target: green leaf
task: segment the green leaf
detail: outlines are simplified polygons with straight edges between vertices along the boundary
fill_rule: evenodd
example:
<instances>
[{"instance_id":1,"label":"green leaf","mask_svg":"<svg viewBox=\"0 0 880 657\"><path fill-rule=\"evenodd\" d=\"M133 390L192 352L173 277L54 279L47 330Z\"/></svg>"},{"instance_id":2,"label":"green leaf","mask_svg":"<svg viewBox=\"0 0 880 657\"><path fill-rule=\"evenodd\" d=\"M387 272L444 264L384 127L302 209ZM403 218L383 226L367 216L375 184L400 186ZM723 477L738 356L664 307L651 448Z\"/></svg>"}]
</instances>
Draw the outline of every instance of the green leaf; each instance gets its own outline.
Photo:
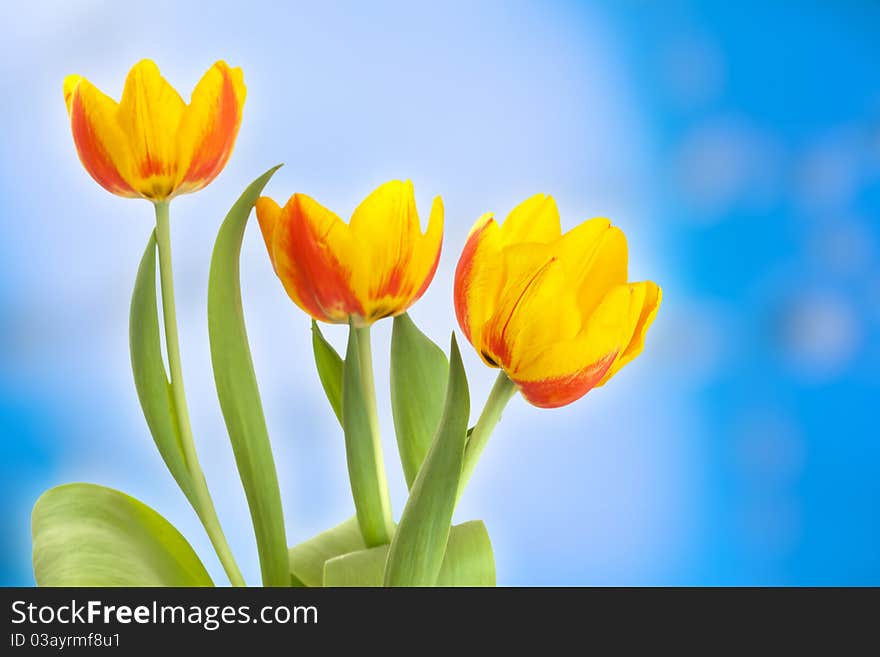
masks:
<instances>
[{"instance_id":1,"label":"green leaf","mask_svg":"<svg viewBox=\"0 0 880 657\"><path fill-rule=\"evenodd\" d=\"M289 549L289 560L291 576L305 586L314 587L322 586L325 561L337 556L362 550L366 548L356 517L352 517L342 523L307 540Z\"/></svg>"},{"instance_id":2,"label":"green leaf","mask_svg":"<svg viewBox=\"0 0 880 657\"><path fill-rule=\"evenodd\" d=\"M241 299L239 260L244 231L251 211L262 190L278 167L274 167L258 178L248 187L228 213L219 231L211 260L208 301L208 324L214 376L219 400L248 502L255 532L264 586L290 586L284 519L276 470L249 347Z\"/></svg>"},{"instance_id":3,"label":"green leaf","mask_svg":"<svg viewBox=\"0 0 880 657\"><path fill-rule=\"evenodd\" d=\"M409 315L405 313L394 318L391 346L391 367L390 371L392 412L399 451L407 484L411 488L431 444L442 415L447 384L449 367L447 358L441 349L416 327Z\"/></svg>"},{"instance_id":4,"label":"green leaf","mask_svg":"<svg viewBox=\"0 0 880 657\"><path fill-rule=\"evenodd\" d=\"M138 269L130 309L130 343L131 363L136 389L145 418L159 452L175 480L192 504L197 508L194 487L177 427L177 421L170 387L163 359L157 305L156 276L156 247L155 232L152 232Z\"/></svg>"},{"instance_id":5,"label":"green leaf","mask_svg":"<svg viewBox=\"0 0 880 657\"><path fill-rule=\"evenodd\" d=\"M201 561L184 537L165 519L151 508L122 492L92 484L74 483L47 490L38 500L32 513L33 557L35 578L38 586L53 586L170 587L214 586Z\"/></svg>"},{"instance_id":6,"label":"green leaf","mask_svg":"<svg viewBox=\"0 0 880 657\"><path fill-rule=\"evenodd\" d=\"M449 376L444 412L431 447L414 483L389 550L384 582L386 586L433 586L437 581L446 548L460 478L470 409L468 385L454 333L451 342Z\"/></svg>"},{"instance_id":7,"label":"green leaf","mask_svg":"<svg viewBox=\"0 0 880 657\"><path fill-rule=\"evenodd\" d=\"M490 539L482 521L472 521L451 527L446 552L437 580L437 586L495 586L495 564ZM387 558L388 546L380 546L375 548L353 552L328 560L324 567L324 585L330 587L375 587L383 585L383 572Z\"/></svg>"},{"instance_id":8,"label":"green leaf","mask_svg":"<svg viewBox=\"0 0 880 657\"><path fill-rule=\"evenodd\" d=\"M343 365L342 359L334 348L324 337L316 321L312 319L312 340L315 363L323 389L341 426L342 423L342 387Z\"/></svg>"},{"instance_id":9,"label":"green leaf","mask_svg":"<svg viewBox=\"0 0 880 657\"><path fill-rule=\"evenodd\" d=\"M366 545L372 547L388 543L394 531L394 527L379 430L373 375L369 327L355 328L352 324L349 331L349 337L343 371L342 415L349 477L358 520Z\"/></svg>"}]
</instances>

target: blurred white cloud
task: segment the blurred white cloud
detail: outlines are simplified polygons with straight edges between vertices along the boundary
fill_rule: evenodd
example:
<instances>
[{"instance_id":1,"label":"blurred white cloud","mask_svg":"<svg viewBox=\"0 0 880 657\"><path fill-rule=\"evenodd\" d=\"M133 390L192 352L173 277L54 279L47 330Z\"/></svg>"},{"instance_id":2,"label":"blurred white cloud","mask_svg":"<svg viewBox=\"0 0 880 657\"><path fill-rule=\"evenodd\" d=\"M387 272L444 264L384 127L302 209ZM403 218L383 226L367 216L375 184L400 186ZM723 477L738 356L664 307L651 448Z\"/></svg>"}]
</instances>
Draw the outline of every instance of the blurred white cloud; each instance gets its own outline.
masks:
<instances>
[{"instance_id":1,"label":"blurred white cloud","mask_svg":"<svg viewBox=\"0 0 880 657\"><path fill-rule=\"evenodd\" d=\"M792 369L806 382L811 381L820 382L833 379L846 371L860 349L863 331L859 317L851 301L842 295L830 291L802 290L781 305L777 320L777 343Z\"/></svg>"},{"instance_id":2,"label":"blurred white cloud","mask_svg":"<svg viewBox=\"0 0 880 657\"><path fill-rule=\"evenodd\" d=\"M744 117L730 116L716 116L696 125L684 138L676 153L672 171L675 187L684 202L693 212L690 216L693 221L703 224L713 224L724 219L725 214L736 208L760 209L777 200L781 193L781 185L785 171L784 147L773 134L760 128Z\"/></svg>"},{"instance_id":3,"label":"blurred white cloud","mask_svg":"<svg viewBox=\"0 0 880 657\"><path fill-rule=\"evenodd\" d=\"M876 261L876 235L868 223L858 218L835 215L831 215L828 219L816 225L812 230L807 246L808 255L818 271L839 276L861 276L869 273L869 269Z\"/></svg>"},{"instance_id":4,"label":"blurred white cloud","mask_svg":"<svg viewBox=\"0 0 880 657\"><path fill-rule=\"evenodd\" d=\"M795 201L803 213L813 214L844 211L851 206L864 176L868 143L867 137L857 125L835 129L816 137L799 152L795 165L794 177L795 181L794 189Z\"/></svg>"}]
</instances>

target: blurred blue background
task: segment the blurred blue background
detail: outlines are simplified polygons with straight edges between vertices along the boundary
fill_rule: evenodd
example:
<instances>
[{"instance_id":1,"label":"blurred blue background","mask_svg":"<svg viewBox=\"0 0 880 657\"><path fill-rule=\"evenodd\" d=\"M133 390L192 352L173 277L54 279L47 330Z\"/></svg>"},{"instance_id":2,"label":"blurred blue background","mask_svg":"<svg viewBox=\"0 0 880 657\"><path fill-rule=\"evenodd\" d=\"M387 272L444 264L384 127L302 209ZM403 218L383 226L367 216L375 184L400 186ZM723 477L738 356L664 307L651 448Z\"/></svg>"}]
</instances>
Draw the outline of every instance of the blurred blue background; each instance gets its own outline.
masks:
<instances>
[{"instance_id":1,"label":"blurred blue background","mask_svg":"<svg viewBox=\"0 0 880 657\"><path fill-rule=\"evenodd\" d=\"M215 58L243 67L249 93L236 153L218 180L203 192L174 201L172 213L184 369L198 448L228 536L250 583L259 581L253 535L211 379L205 315L208 262L216 230L229 205L249 181L277 161L287 162L267 189L278 200L303 190L344 216L377 184L396 177L413 179L424 219L432 196L442 194L448 211L444 252L435 283L411 314L425 331L444 344L455 325L450 296L455 263L471 223L486 210L503 215L536 191L555 195L567 228L590 216L608 216L629 235L632 280L651 278L664 286L664 302L643 354L608 386L563 409L543 412L515 399L490 443L456 519L484 518L494 542L500 584L664 584L783 585L880 584L880 444L876 427L880 364L880 224L880 5L874 2L566 2L338 3L214 2L208 12L196 2L4 2L0 46L3 140L0 155L3 238L0 242L0 584L31 585L29 511L42 490L67 481L89 481L123 489L159 510L189 538L218 582L226 581L201 528L156 454L136 400L128 362L128 302L138 260L153 222L149 204L112 197L89 180L75 154L61 92L63 76L78 72L117 98L129 67L141 57L152 57L184 97ZM342 438L312 369L307 318L289 302L273 274L255 226L249 227L243 258L243 288L253 353L277 460L291 544L351 515ZM387 321L374 337L386 453L397 514L405 498L387 402ZM466 351L475 415L495 375ZM345 332L334 328L327 335L340 346Z\"/></svg>"}]
</instances>

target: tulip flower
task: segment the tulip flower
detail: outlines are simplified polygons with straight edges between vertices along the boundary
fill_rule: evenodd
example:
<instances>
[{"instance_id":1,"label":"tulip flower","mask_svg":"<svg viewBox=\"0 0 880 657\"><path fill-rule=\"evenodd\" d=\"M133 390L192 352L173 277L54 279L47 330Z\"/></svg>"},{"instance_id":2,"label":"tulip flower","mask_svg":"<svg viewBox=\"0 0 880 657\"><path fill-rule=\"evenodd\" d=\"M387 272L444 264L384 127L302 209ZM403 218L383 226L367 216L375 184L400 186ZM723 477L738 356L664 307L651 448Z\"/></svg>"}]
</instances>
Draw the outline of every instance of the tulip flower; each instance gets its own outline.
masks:
<instances>
[{"instance_id":1,"label":"tulip flower","mask_svg":"<svg viewBox=\"0 0 880 657\"><path fill-rule=\"evenodd\" d=\"M84 77L70 74L64 81L64 95L75 143L81 162L91 176L108 191L123 197L141 197L154 201L163 201L180 194L194 192L206 186L220 173L231 155L240 124L246 93L241 68L232 69L219 60L204 75L193 91L190 103L186 104L175 89L162 77L156 64L149 60L142 60L131 69L126 80L121 101L117 102L103 93Z\"/></svg>"},{"instance_id":2,"label":"tulip flower","mask_svg":"<svg viewBox=\"0 0 880 657\"><path fill-rule=\"evenodd\" d=\"M283 208L268 197L261 197L256 204L257 216L273 267L289 296L300 308L317 320L333 323L353 322L358 327L368 326L379 319L402 314L423 295L433 277L439 261L443 229L443 206L440 197L434 199L426 232L421 231L412 182L391 181L380 186L359 205L347 225L335 214L304 194L293 194Z\"/></svg>"},{"instance_id":3,"label":"tulip flower","mask_svg":"<svg viewBox=\"0 0 880 657\"><path fill-rule=\"evenodd\" d=\"M654 282L627 282L627 247L624 233L605 219L592 219L562 235L557 207L551 197L538 194L517 207L500 227L489 213L480 218L471 231L455 272L455 311L463 332L488 366L502 368L531 404L549 409L576 401L594 387L603 385L642 351L646 334L661 302L661 290Z\"/></svg>"},{"instance_id":4,"label":"tulip flower","mask_svg":"<svg viewBox=\"0 0 880 657\"><path fill-rule=\"evenodd\" d=\"M403 314L426 291L438 266L443 232L443 204L439 196L434 199L427 227L422 233L411 182L392 181L379 186L355 210L348 224L305 194L293 194L283 208L267 196L257 199L256 213L273 268L291 299L315 320L350 324L349 339L343 371L342 419L352 491L362 534L369 547L389 542L394 528L379 432L371 354L370 326L379 319Z\"/></svg>"},{"instance_id":5,"label":"tulip flower","mask_svg":"<svg viewBox=\"0 0 880 657\"><path fill-rule=\"evenodd\" d=\"M63 89L75 145L81 162L90 175L109 192L124 197L149 199L154 205L157 225L143 261L148 263L158 249L162 304L169 375L168 389L162 396L170 397L177 438L192 485L188 497L203 524L232 583L244 586L244 581L221 528L196 453L184 391L176 315L171 252L169 202L176 195L197 191L211 182L221 171L231 155L241 120L246 93L241 68L232 69L220 60L208 70L196 86L188 105L162 76L154 61L142 60L130 69L120 102L111 99L82 76L72 75L65 77ZM142 406L149 422L152 400L141 397ZM148 272L142 280L155 279L155 272ZM140 335L140 327L133 325L132 336ZM132 343L133 364L137 350L141 347Z\"/></svg>"},{"instance_id":6,"label":"tulip flower","mask_svg":"<svg viewBox=\"0 0 880 657\"><path fill-rule=\"evenodd\" d=\"M518 389L526 400L537 407L554 408L574 402L595 387L603 385L642 351L646 335L661 302L661 290L654 282L628 282L626 237L606 219L591 219L562 235L558 209L552 197L538 194L516 207L499 227L490 213L482 216L472 228L456 268L454 287L455 312L462 331L486 364L502 370L469 443L463 480L467 479L506 402Z\"/></svg>"}]
</instances>

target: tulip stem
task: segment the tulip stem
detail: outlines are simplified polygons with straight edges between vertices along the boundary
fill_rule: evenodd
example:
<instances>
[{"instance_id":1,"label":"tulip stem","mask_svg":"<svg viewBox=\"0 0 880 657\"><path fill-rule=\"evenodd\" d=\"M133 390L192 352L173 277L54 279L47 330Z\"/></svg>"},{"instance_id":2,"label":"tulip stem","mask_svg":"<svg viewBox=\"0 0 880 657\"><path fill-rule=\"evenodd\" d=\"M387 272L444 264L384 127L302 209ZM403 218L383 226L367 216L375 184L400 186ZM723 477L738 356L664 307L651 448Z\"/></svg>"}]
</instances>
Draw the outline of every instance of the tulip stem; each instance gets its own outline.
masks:
<instances>
[{"instance_id":1,"label":"tulip stem","mask_svg":"<svg viewBox=\"0 0 880 657\"><path fill-rule=\"evenodd\" d=\"M195 496L194 509L202 523L232 585L237 586L247 586L236 563L219 521L196 451L184 390L176 316L170 233L169 205L167 201L155 202L156 222L156 241L158 249L162 304L168 362L170 373L170 386L179 435L187 467L193 479Z\"/></svg>"},{"instance_id":2,"label":"tulip stem","mask_svg":"<svg viewBox=\"0 0 880 657\"><path fill-rule=\"evenodd\" d=\"M373 547L389 543L394 533L394 525L381 441L374 380L369 327L357 328L351 325L343 373L342 414L349 476L359 524L366 546Z\"/></svg>"},{"instance_id":3,"label":"tulip stem","mask_svg":"<svg viewBox=\"0 0 880 657\"><path fill-rule=\"evenodd\" d=\"M517 387L508 377L503 370L501 370L491 391L481 414L466 443L464 458L458 491L458 498L460 498L494 429L500 420L503 410L517 391Z\"/></svg>"}]
</instances>

